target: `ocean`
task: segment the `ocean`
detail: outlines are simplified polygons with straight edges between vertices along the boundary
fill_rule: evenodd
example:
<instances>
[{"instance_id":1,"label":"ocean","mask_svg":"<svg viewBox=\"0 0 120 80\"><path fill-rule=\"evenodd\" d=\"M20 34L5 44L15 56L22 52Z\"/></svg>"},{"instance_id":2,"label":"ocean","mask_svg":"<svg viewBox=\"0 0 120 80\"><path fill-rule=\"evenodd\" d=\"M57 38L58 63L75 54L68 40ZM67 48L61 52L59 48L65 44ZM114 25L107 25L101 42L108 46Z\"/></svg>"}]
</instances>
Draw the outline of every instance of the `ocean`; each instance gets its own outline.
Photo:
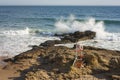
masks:
<instances>
[{"instance_id":1,"label":"ocean","mask_svg":"<svg viewBox=\"0 0 120 80\"><path fill-rule=\"evenodd\" d=\"M54 33L60 33L58 34L65 33L66 33L78 31L84 31L89 30L94 31L96 32L96 36L95 39L91 40L81 41L80 43L84 45L86 45L98 47L108 49L116 50L120 50L120 6L0 6L0 55L8 55L8 54L12 56L16 55L20 53L28 50L31 49L30 45L38 45L43 42L47 40L59 40L59 38L52 35L56 34ZM97 41L97 43L94 43L94 41Z\"/></svg>"}]
</instances>

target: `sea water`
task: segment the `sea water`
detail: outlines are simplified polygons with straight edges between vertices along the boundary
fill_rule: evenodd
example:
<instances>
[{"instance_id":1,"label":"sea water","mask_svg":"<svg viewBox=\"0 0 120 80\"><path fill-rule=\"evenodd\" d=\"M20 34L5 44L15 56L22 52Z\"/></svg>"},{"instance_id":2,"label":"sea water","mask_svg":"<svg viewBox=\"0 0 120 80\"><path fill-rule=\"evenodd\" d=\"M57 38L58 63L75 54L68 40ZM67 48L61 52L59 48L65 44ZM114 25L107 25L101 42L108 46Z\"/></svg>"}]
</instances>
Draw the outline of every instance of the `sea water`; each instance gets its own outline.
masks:
<instances>
[{"instance_id":1,"label":"sea water","mask_svg":"<svg viewBox=\"0 0 120 80\"><path fill-rule=\"evenodd\" d=\"M31 49L30 45L41 45L39 44L47 40L60 40L58 39L60 38L52 36L56 33L69 33L77 31L83 31L90 30L96 32L96 36L93 40L89 40L78 42L81 44L85 45L98 47L108 49L116 50L120 50L120 7L118 6L0 6L0 55L4 55L9 54L12 56L16 55L20 53L28 50Z\"/></svg>"}]
</instances>

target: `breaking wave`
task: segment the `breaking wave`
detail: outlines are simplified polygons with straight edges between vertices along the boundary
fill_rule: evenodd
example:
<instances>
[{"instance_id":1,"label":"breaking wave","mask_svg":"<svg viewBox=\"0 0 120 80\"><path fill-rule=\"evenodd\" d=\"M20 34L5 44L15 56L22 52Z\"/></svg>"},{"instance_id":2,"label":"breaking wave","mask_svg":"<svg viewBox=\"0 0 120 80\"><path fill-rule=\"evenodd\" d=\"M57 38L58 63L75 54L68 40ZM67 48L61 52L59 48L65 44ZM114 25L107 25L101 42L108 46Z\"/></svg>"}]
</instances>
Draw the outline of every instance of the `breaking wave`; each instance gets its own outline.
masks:
<instances>
[{"instance_id":1,"label":"breaking wave","mask_svg":"<svg viewBox=\"0 0 120 80\"><path fill-rule=\"evenodd\" d=\"M31 29L27 27L25 29L21 30L11 30L1 31L0 34L7 36L16 35L23 35L36 34L42 32L42 30L40 29Z\"/></svg>"},{"instance_id":2,"label":"breaking wave","mask_svg":"<svg viewBox=\"0 0 120 80\"><path fill-rule=\"evenodd\" d=\"M68 33L77 31L81 31L82 32L88 30L96 32L96 36L95 39L110 40L120 41L120 33L112 33L105 31L105 28L104 21L98 21L94 19L96 18L88 18L88 19L83 21L79 21L75 19L74 15L70 15L70 17L66 20L65 20L62 18L55 23L55 32L58 33Z\"/></svg>"}]
</instances>

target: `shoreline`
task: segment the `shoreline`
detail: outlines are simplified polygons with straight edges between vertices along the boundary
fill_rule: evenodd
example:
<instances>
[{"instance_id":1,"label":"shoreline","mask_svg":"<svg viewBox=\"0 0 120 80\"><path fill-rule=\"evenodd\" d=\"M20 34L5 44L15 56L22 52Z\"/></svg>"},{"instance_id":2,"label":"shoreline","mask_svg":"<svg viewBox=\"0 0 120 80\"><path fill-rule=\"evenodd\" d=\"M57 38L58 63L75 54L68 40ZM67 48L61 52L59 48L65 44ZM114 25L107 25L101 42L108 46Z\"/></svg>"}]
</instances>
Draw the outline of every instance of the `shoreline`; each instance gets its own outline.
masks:
<instances>
[{"instance_id":1,"label":"shoreline","mask_svg":"<svg viewBox=\"0 0 120 80\"><path fill-rule=\"evenodd\" d=\"M9 58L6 56L0 56L0 67L2 67L6 65L6 63L2 60L7 59Z\"/></svg>"},{"instance_id":2,"label":"shoreline","mask_svg":"<svg viewBox=\"0 0 120 80\"><path fill-rule=\"evenodd\" d=\"M67 34L67 38L66 35L61 35L64 37L60 40L49 40L43 43L42 43L38 46L34 45L33 47L32 45L32 49L10 58L3 60L7 63L0 71L0 75L2 75L3 76L1 80L37 80L41 79L52 80L56 79L58 80L73 79L77 79L82 78L80 79L85 79L88 77L83 77L81 76L88 75L89 78L94 78L97 80L102 80L118 79L120 74L120 51L114 50L110 50L88 46L84 46L84 51L85 55L84 56L84 60L83 64L85 64L86 65L82 68L78 68L75 66L73 67L72 65L75 58L75 47L67 48L69 47L61 46L55 46L53 45L59 44L71 42L77 42L80 40L90 39L94 37L95 35L94 33L89 35L85 33L83 37L79 36L80 35L82 34L83 36L83 33L75 32L77 33L73 33L72 36ZM113 78L116 76L117 76L117 78ZM79 35L76 37L74 36ZM2 60L2 57L1 58Z\"/></svg>"},{"instance_id":3,"label":"shoreline","mask_svg":"<svg viewBox=\"0 0 120 80\"><path fill-rule=\"evenodd\" d=\"M11 70L9 67L8 69L3 69L3 67L5 67L7 64L10 64L6 62L6 63L4 61L5 65L2 64L0 65L0 75L2 76L0 79L0 80L21 80L22 78L21 78L21 69L20 72L19 71L17 71L18 69L14 69L12 68ZM81 77L77 79L74 80L77 80L80 79L80 80L83 80L83 79L89 79L89 80L93 80L94 78L95 80L112 80L109 77L105 78L106 76L105 75L108 75L109 76L113 75L113 78L114 78L114 76L115 76L115 79L116 79L116 75L114 75L114 72L113 73L110 73L108 72L108 73L104 73L102 74L100 73L100 74L96 74L96 75L89 75L89 74L88 75L81 75ZM0 56L0 62L1 60L8 59L6 57L3 56ZM93 48L92 46L91 49L92 50L92 48L97 50L106 50L106 49L96 48L96 47ZM116 50L110 50L110 51L116 51ZM89 49L89 47L85 47ZM32 79L28 79L28 80L32 80ZM118 78L117 79L119 78L119 76L117 76ZM117 74L120 75L120 73ZM97 77L99 77L98 79ZM33 80L35 80L34 78ZM97 76L97 77L94 77ZM19 68L21 68L19 67ZM120 56L119 56L120 57ZM3 61L2 61L3 62ZM12 66L12 65L11 65ZM116 74L116 73L115 73ZM103 79L102 78L103 78ZM108 79L107 78L108 78ZM27 79L26 79L27 80Z\"/></svg>"}]
</instances>

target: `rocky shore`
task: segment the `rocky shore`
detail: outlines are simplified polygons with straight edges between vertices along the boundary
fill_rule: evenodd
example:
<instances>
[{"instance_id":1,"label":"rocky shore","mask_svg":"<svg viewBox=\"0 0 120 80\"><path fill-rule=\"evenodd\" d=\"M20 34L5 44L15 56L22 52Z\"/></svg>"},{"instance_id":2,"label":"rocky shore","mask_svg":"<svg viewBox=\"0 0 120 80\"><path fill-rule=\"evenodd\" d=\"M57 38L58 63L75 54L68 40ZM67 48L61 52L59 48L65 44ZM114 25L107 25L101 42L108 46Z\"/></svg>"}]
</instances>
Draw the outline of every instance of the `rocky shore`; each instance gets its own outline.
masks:
<instances>
[{"instance_id":1,"label":"rocky shore","mask_svg":"<svg viewBox=\"0 0 120 80\"><path fill-rule=\"evenodd\" d=\"M83 64L84 66L79 68L75 66L73 66L73 63L75 59L75 47L71 48L70 48L63 46L54 46L55 44L68 43L76 42L80 40L92 39L94 38L96 33L91 31L79 32L78 31L74 33L60 34L55 34L55 36L57 36L61 37L61 40L50 40L43 43L38 46L31 46L33 47L32 49L15 56L15 57L3 60L8 64L3 67L0 69L7 70L11 70L13 69L17 72L15 73L20 73L20 76L18 77L14 77L11 79L16 80L120 80L120 51L110 50L103 49L89 46L84 46L83 54L84 52Z\"/></svg>"}]
</instances>

